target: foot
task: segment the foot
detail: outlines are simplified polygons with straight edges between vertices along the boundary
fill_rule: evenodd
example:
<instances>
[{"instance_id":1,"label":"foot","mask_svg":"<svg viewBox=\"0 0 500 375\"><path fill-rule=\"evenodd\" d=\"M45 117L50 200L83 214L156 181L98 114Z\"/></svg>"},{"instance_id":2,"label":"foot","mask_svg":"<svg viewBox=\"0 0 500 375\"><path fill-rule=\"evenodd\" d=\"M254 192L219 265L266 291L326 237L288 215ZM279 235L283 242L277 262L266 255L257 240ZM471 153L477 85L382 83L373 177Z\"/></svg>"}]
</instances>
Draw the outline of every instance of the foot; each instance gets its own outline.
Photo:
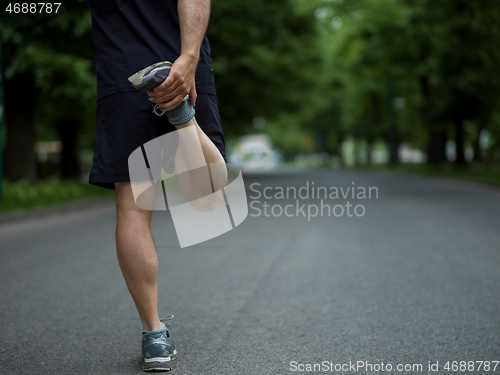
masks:
<instances>
[{"instance_id":1,"label":"foot","mask_svg":"<svg viewBox=\"0 0 500 375\"><path fill-rule=\"evenodd\" d=\"M169 330L163 324L163 328L153 331L143 332L142 341L142 353L143 371L167 371L171 370L171 361L175 359L177 355L173 341Z\"/></svg>"}]
</instances>

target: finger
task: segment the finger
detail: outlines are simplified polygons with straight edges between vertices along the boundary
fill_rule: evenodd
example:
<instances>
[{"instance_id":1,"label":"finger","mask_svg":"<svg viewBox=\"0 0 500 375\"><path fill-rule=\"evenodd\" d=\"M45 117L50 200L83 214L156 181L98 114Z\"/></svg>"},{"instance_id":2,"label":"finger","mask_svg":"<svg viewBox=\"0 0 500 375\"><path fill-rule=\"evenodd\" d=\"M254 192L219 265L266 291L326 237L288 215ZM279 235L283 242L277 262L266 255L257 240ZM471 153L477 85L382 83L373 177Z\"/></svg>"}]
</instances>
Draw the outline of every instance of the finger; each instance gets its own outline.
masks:
<instances>
[{"instance_id":1,"label":"finger","mask_svg":"<svg viewBox=\"0 0 500 375\"><path fill-rule=\"evenodd\" d=\"M166 96L170 96L169 99L182 93L188 94L190 90L188 85L181 77L172 83L168 88L164 90L159 86L152 91L151 90L150 96L153 96L159 98Z\"/></svg>"},{"instance_id":2,"label":"finger","mask_svg":"<svg viewBox=\"0 0 500 375\"><path fill-rule=\"evenodd\" d=\"M169 76L159 85L152 89L148 94L151 98L152 97L158 98L166 95L172 92L179 84L178 80L176 78L177 74L170 72Z\"/></svg>"},{"instance_id":3,"label":"finger","mask_svg":"<svg viewBox=\"0 0 500 375\"><path fill-rule=\"evenodd\" d=\"M178 96L182 94L181 90L177 86L173 91L167 92L163 92L153 93L153 98L151 101L158 104L162 103L167 102Z\"/></svg>"},{"instance_id":4,"label":"finger","mask_svg":"<svg viewBox=\"0 0 500 375\"><path fill-rule=\"evenodd\" d=\"M181 95L183 91L179 86L178 86L168 91L157 92L153 93L153 97L159 100L160 104L162 102L168 101L179 95Z\"/></svg>"},{"instance_id":5,"label":"finger","mask_svg":"<svg viewBox=\"0 0 500 375\"><path fill-rule=\"evenodd\" d=\"M189 100L191 105L194 107L196 102L197 94L196 89L197 88L193 87L193 89L189 92L190 98Z\"/></svg>"},{"instance_id":6,"label":"finger","mask_svg":"<svg viewBox=\"0 0 500 375\"><path fill-rule=\"evenodd\" d=\"M174 82L171 85L164 89L160 88L157 91L158 86L154 89L147 94L151 97L160 98L168 95L173 93L178 87L178 83Z\"/></svg>"},{"instance_id":7,"label":"finger","mask_svg":"<svg viewBox=\"0 0 500 375\"><path fill-rule=\"evenodd\" d=\"M174 91L169 93L165 95L156 96L155 95L154 100L150 100L154 103L158 103L157 104L168 102L179 96L185 97L188 94L184 94L178 87Z\"/></svg>"},{"instance_id":8,"label":"finger","mask_svg":"<svg viewBox=\"0 0 500 375\"><path fill-rule=\"evenodd\" d=\"M157 96L149 97L148 99L153 103L159 104L167 102L179 95L175 93L169 93L171 94L161 96Z\"/></svg>"},{"instance_id":9,"label":"finger","mask_svg":"<svg viewBox=\"0 0 500 375\"><path fill-rule=\"evenodd\" d=\"M166 94L163 92L154 93L155 100L152 102L159 103L165 102L169 101L178 96L182 96L184 98L190 91L189 89L184 86L186 85L179 85L172 91Z\"/></svg>"}]
</instances>

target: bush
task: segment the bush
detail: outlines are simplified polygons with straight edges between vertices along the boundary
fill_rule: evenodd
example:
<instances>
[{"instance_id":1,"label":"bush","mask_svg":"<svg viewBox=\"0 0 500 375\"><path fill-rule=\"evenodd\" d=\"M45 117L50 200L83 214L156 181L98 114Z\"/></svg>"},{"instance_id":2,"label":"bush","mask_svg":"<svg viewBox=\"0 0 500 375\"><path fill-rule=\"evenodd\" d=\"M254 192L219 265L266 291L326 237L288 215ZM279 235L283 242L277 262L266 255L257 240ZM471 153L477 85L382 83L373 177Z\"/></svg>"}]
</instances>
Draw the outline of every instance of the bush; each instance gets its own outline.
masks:
<instances>
[{"instance_id":1,"label":"bush","mask_svg":"<svg viewBox=\"0 0 500 375\"><path fill-rule=\"evenodd\" d=\"M3 194L0 200L0 212L4 212L50 205L84 198L110 195L114 193L112 190L99 187L83 182L76 180L61 180L53 178L41 181L36 184L32 184L25 180L14 182L3 181Z\"/></svg>"}]
</instances>

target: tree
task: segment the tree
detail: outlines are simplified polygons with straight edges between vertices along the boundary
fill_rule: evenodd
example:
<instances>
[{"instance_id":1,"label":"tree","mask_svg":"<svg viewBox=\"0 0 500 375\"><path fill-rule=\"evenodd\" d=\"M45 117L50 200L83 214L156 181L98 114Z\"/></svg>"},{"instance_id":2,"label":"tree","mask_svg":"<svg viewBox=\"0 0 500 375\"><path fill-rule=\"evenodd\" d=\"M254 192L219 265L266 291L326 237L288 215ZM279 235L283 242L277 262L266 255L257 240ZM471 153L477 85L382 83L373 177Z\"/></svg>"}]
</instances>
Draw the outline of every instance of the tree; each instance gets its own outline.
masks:
<instances>
[{"instance_id":1,"label":"tree","mask_svg":"<svg viewBox=\"0 0 500 375\"><path fill-rule=\"evenodd\" d=\"M230 136L242 134L251 131L252 120L258 116L266 118L269 122L282 118L285 113L297 114L308 101L310 88L315 86L320 59L315 43L316 31L313 13L309 11L301 11L291 0L257 0L250 2L243 0L222 0L213 3L212 15L208 31L212 50L213 65L222 118L226 134Z\"/></svg>"},{"instance_id":2,"label":"tree","mask_svg":"<svg viewBox=\"0 0 500 375\"><path fill-rule=\"evenodd\" d=\"M420 137L415 131L410 131L409 124L398 124L397 134L392 134L391 127L394 109L391 104L394 95L407 98L404 112L419 113L418 119L411 120L411 126L426 130L428 137L428 162L437 164L445 160L445 146L452 128L457 148L457 165L465 164L464 146L467 141L465 122L475 124L479 130L486 128L493 117L500 94L500 75L497 70L500 53L495 47L500 41L500 5L499 1L435 0L352 0L348 1L332 1L317 10L322 12L325 24L333 26L327 37L331 44L331 68L342 85L343 97L343 121L354 135L368 139L375 137L385 138L390 149L396 150L395 144L403 135ZM383 97L388 104L383 109Z\"/></svg>"},{"instance_id":3,"label":"tree","mask_svg":"<svg viewBox=\"0 0 500 375\"><path fill-rule=\"evenodd\" d=\"M466 137L464 123L468 120L477 124L479 130L486 128L500 95L500 76L497 70L500 54L494 46L500 42L500 2L487 0L474 2L463 0L448 1L442 0L427 0L423 1L408 1L414 10L411 22L412 34L418 42L422 89L428 101L426 107L432 115L430 120L444 124L454 125L457 158L455 162L459 165L465 165L464 146ZM434 137L445 138L435 132ZM434 139L433 143L442 143Z\"/></svg>"},{"instance_id":4,"label":"tree","mask_svg":"<svg viewBox=\"0 0 500 375\"><path fill-rule=\"evenodd\" d=\"M60 17L45 19L39 14L22 14L11 15L11 19L1 19L0 24L0 42L3 46L7 132L5 156L5 175L9 180L27 179L33 181L37 179L34 153L35 131L35 110L37 106L37 100L41 94L47 106L42 107L39 114L54 123L63 119L72 119L73 123L81 118L81 109L95 98L95 75L93 71L93 47L90 35L90 17L84 1L76 1L71 9L61 9L64 14ZM59 127L63 149L64 163L76 158L76 133ZM73 167L65 169L65 177L76 177L78 173L77 164L73 162Z\"/></svg>"}]
</instances>

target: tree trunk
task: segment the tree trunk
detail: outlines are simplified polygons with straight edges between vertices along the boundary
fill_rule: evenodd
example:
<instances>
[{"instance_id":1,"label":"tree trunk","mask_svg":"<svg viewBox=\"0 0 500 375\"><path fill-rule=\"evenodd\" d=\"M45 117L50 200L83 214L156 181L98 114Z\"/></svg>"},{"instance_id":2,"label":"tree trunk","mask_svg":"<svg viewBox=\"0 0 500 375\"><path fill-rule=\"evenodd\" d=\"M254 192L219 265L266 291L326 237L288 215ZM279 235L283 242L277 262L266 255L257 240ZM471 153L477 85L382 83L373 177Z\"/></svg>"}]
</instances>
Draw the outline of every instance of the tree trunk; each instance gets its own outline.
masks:
<instances>
[{"instance_id":1,"label":"tree trunk","mask_svg":"<svg viewBox=\"0 0 500 375\"><path fill-rule=\"evenodd\" d=\"M395 109L393 102L395 95L394 81L389 81L387 85L387 117L388 125L387 140L389 152L389 164L395 165L399 163L399 146L397 130Z\"/></svg>"},{"instance_id":2,"label":"tree trunk","mask_svg":"<svg viewBox=\"0 0 500 375\"><path fill-rule=\"evenodd\" d=\"M354 161L354 165L355 167L359 167L360 166L359 149L359 143L358 139L354 137L353 140L353 145Z\"/></svg>"},{"instance_id":3,"label":"tree trunk","mask_svg":"<svg viewBox=\"0 0 500 375\"><path fill-rule=\"evenodd\" d=\"M61 177L67 179L78 179L80 176L80 165L78 155L77 138L79 130L81 126L81 121L77 119L64 119L56 122L55 126L62 142L61 161Z\"/></svg>"},{"instance_id":4,"label":"tree trunk","mask_svg":"<svg viewBox=\"0 0 500 375\"><path fill-rule=\"evenodd\" d=\"M478 163L482 162L482 152L480 142L480 138L481 132L482 130L480 126L478 126L477 133L476 137L475 137L473 145L474 151L474 153L473 162L477 162Z\"/></svg>"},{"instance_id":5,"label":"tree trunk","mask_svg":"<svg viewBox=\"0 0 500 375\"><path fill-rule=\"evenodd\" d=\"M339 160L340 168L345 168L346 165L345 162L342 146L345 140L345 137L343 133L342 132L338 132L337 135L337 142L335 146L336 152L337 156L338 154Z\"/></svg>"},{"instance_id":6,"label":"tree trunk","mask_svg":"<svg viewBox=\"0 0 500 375\"><path fill-rule=\"evenodd\" d=\"M399 151L399 145L395 134L391 134L393 135L389 135L388 145L389 151L389 163L393 165L395 165L399 163L399 154L398 149Z\"/></svg>"},{"instance_id":7,"label":"tree trunk","mask_svg":"<svg viewBox=\"0 0 500 375\"><path fill-rule=\"evenodd\" d=\"M373 143L373 139L369 137L366 141L367 143L366 151L367 153L367 165L370 166L372 165L372 157Z\"/></svg>"},{"instance_id":8,"label":"tree trunk","mask_svg":"<svg viewBox=\"0 0 500 375\"><path fill-rule=\"evenodd\" d=\"M428 76L420 76L419 81L422 92L425 98L424 115L423 117L428 124L427 128L429 129L429 142L427 148L427 164L432 165L439 165L446 161L446 149L447 135L445 130L436 129L433 123L433 119L428 116L427 113L430 109L431 93L431 88Z\"/></svg>"},{"instance_id":9,"label":"tree trunk","mask_svg":"<svg viewBox=\"0 0 500 375\"><path fill-rule=\"evenodd\" d=\"M462 118L457 118L455 124L455 130L456 136L455 140L456 144L456 164L460 166L464 166L466 163L465 155L464 150L464 119Z\"/></svg>"},{"instance_id":10,"label":"tree trunk","mask_svg":"<svg viewBox=\"0 0 500 375\"><path fill-rule=\"evenodd\" d=\"M481 139L480 141L482 131L488 128L488 124L490 120L490 116L486 116L481 119L480 119L479 123L477 127L477 132L476 137L475 137L473 146L474 150L474 156L473 161L479 163L483 161L483 157L481 147Z\"/></svg>"},{"instance_id":11,"label":"tree trunk","mask_svg":"<svg viewBox=\"0 0 500 375\"><path fill-rule=\"evenodd\" d=\"M5 93L5 105L7 125L7 129L6 144L4 158L4 174L7 179L11 181L16 181L22 179L26 179L34 183L37 179L36 163L34 147L35 136L34 129L34 118L36 95L34 76L30 70L21 74L16 75L10 80L6 80L4 85Z\"/></svg>"},{"instance_id":12,"label":"tree trunk","mask_svg":"<svg viewBox=\"0 0 500 375\"><path fill-rule=\"evenodd\" d=\"M443 163L446 159L446 155L445 151L447 139L446 130L430 130L430 139L428 149L428 159L427 163L431 165L438 165Z\"/></svg>"}]
</instances>

